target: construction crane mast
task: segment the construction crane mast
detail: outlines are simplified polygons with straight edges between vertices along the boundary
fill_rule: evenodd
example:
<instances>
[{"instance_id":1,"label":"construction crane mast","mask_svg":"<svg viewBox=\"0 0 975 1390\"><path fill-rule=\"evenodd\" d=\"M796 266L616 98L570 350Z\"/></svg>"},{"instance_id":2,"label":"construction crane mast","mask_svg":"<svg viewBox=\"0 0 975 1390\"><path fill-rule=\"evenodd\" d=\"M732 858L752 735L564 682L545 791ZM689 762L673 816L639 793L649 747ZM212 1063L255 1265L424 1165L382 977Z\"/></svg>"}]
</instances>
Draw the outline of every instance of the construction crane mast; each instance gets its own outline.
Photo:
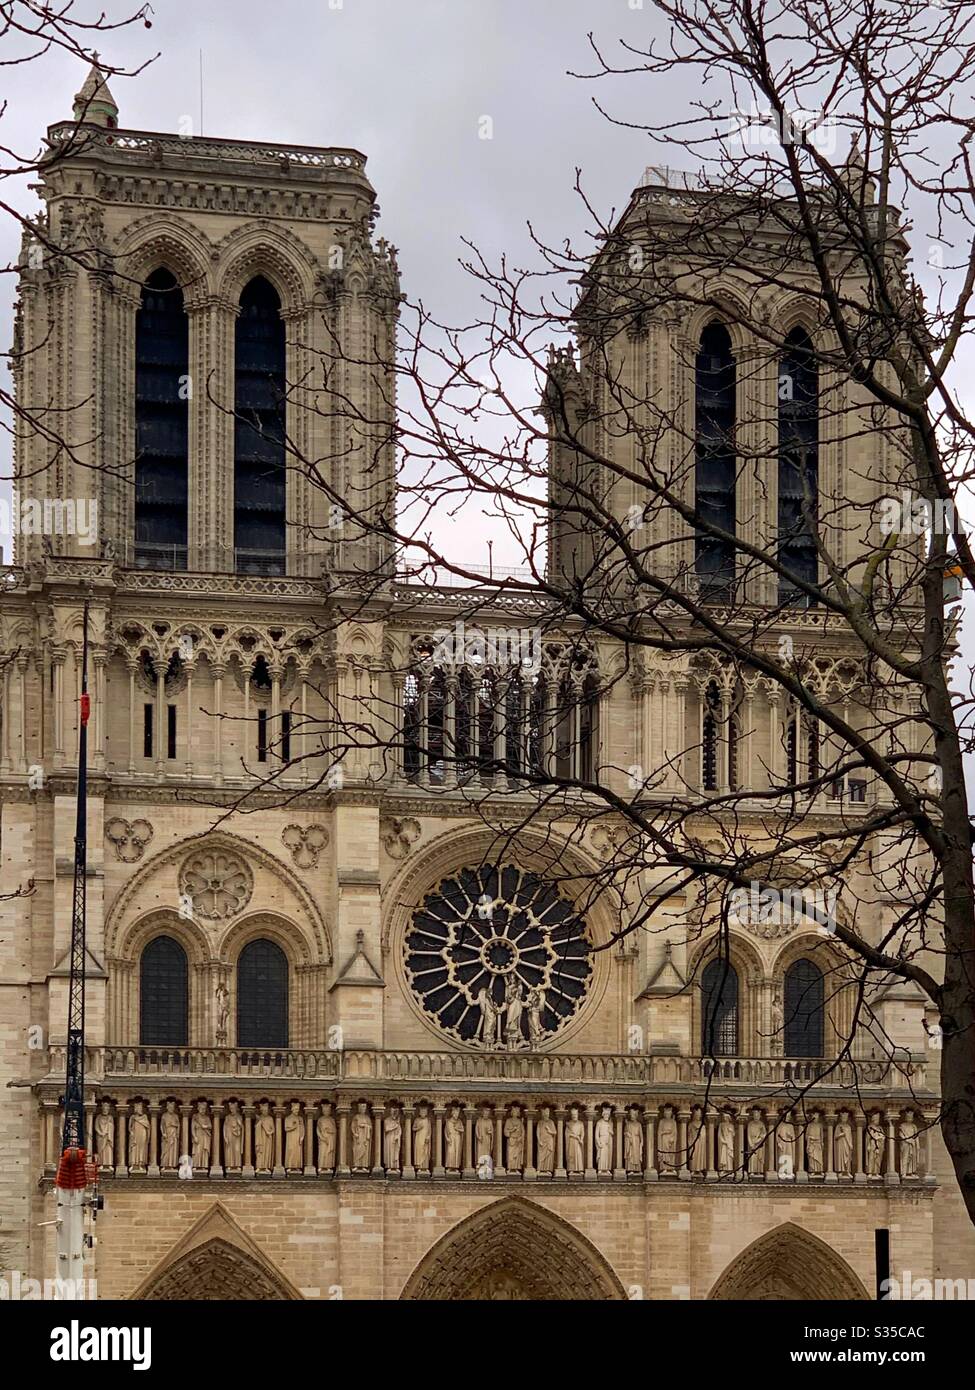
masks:
<instances>
[{"instance_id":1,"label":"construction crane mast","mask_svg":"<svg viewBox=\"0 0 975 1390\"><path fill-rule=\"evenodd\" d=\"M79 728L77 802L75 838L65 1082L61 1154L55 1181L57 1204L57 1279L64 1296L77 1297L84 1286L85 1212L100 1203L88 1189L93 1188L98 1169L86 1153L84 1095L85 1039L86 885L87 859L87 728L90 711L90 698L87 684L89 603L85 600L83 612L83 634Z\"/></svg>"}]
</instances>

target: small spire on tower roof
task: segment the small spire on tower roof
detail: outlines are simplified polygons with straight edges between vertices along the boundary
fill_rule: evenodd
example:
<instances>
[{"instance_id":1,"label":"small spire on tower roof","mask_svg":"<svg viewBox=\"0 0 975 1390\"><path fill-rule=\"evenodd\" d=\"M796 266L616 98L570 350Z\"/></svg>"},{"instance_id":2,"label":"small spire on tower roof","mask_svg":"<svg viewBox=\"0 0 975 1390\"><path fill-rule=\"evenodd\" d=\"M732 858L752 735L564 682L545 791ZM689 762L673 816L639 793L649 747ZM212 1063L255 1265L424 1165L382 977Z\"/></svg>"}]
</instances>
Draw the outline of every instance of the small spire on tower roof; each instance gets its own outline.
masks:
<instances>
[{"instance_id":1,"label":"small spire on tower roof","mask_svg":"<svg viewBox=\"0 0 975 1390\"><path fill-rule=\"evenodd\" d=\"M118 125L118 108L107 84L99 64L99 56L96 51L93 55L93 61L83 86L74 98L73 119L113 129Z\"/></svg>"}]
</instances>

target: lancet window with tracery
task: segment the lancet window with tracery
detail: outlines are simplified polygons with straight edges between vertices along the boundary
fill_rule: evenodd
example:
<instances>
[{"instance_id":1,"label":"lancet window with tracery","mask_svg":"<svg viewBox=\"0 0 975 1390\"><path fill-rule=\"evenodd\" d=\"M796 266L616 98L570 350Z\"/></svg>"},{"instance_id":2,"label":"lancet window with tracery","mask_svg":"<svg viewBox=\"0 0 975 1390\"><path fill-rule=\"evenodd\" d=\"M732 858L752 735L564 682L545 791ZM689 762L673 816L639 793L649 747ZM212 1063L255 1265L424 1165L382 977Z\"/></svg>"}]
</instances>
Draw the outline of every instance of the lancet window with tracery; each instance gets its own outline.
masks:
<instances>
[{"instance_id":1,"label":"lancet window with tracery","mask_svg":"<svg viewBox=\"0 0 975 1390\"><path fill-rule=\"evenodd\" d=\"M589 648L567 643L546 644L537 662L440 661L433 640L421 638L414 640L410 667L402 678L402 771L407 778L431 786L457 785L477 780L488 785L507 784L539 775L583 782L594 777L598 739L599 680L595 657Z\"/></svg>"}]
</instances>

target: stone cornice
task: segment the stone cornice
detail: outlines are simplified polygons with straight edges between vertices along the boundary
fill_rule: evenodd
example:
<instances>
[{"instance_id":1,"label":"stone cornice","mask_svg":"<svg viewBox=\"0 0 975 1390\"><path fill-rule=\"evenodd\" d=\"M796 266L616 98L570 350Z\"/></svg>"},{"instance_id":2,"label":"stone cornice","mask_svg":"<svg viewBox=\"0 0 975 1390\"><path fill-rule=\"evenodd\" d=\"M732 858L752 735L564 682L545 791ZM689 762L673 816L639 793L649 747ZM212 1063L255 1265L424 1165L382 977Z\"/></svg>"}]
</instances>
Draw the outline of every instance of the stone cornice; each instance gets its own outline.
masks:
<instances>
[{"instance_id":1,"label":"stone cornice","mask_svg":"<svg viewBox=\"0 0 975 1390\"><path fill-rule=\"evenodd\" d=\"M44 168L57 167L61 158L70 153L72 170L85 160L129 172L166 168L175 174L197 173L202 177L224 168L229 180L240 176L241 168L294 183L326 182L343 176L372 191L365 174L366 156L354 149L343 147L319 147L202 136L182 136L171 133L100 127L94 124L65 121L48 127L47 142L52 152Z\"/></svg>"}]
</instances>

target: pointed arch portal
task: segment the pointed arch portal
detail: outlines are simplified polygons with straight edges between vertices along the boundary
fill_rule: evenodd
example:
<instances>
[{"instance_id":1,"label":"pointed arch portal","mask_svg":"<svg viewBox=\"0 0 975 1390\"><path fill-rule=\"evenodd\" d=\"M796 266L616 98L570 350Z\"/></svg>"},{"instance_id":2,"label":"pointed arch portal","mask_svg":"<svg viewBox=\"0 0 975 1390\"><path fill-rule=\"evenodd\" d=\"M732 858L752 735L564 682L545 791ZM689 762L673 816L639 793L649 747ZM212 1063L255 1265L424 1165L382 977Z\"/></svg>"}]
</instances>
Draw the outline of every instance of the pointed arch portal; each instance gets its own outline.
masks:
<instances>
[{"instance_id":1,"label":"pointed arch portal","mask_svg":"<svg viewBox=\"0 0 975 1390\"><path fill-rule=\"evenodd\" d=\"M786 1223L756 1240L734 1259L717 1281L708 1297L715 1300L784 1301L868 1300L869 1295L849 1264L822 1240L792 1223Z\"/></svg>"},{"instance_id":2,"label":"pointed arch portal","mask_svg":"<svg viewBox=\"0 0 975 1390\"><path fill-rule=\"evenodd\" d=\"M607 1263L591 1243L567 1223L545 1209L519 1199L501 1199L460 1222L429 1250L406 1283L401 1298L409 1300L456 1301L470 1300L581 1301L625 1299L624 1289Z\"/></svg>"},{"instance_id":3,"label":"pointed arch portal","mask_svg":"<svg viewBox=\"0 0 975 1390\"><path fill-rule=\"evenodd\" d=\"M147 1300L180 1301L241 1301L287 1300L293 1297L283 1282L271 1271L238 1247L222 1239L213 1239L195 1248L167 1268L141 1297Z\"/></svg>"},{"instance_id":4,"label":"pointed arch portal","mask_svg":"<svg viewBox=\"0 0 975 1390\"><path fill-rule=\"evenodd\" d=\"M243 1301L300 1300L302 1295L272 1263L219 1202L214 1204L168 1252L130 1297L137 1300L170 1301Z\"/></svg>"}]
</instances>

